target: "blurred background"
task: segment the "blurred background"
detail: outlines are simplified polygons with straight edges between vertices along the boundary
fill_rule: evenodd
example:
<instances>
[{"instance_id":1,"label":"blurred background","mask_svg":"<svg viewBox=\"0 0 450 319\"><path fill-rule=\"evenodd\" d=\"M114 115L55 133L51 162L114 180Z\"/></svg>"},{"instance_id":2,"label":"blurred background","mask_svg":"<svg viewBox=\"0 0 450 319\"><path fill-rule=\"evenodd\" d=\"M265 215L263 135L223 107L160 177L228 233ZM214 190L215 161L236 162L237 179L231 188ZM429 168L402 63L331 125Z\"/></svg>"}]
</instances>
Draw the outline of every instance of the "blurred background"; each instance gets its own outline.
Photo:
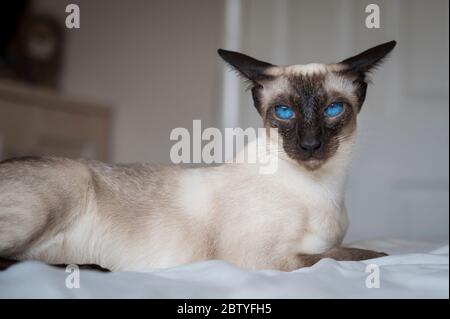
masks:
<instances>
[{"instance_id":1,"label":"blurred background","mask_svg":"<svg viewBox=\"0 0 450 319\"><path fill-rule=\"evenodd\" d=\"M260 127L260 121L249 96L239 79L225 68L215 52L220 47L239 51L276 64L304 64L312 62L336 62L380 43L395 39L398 45L389 59L375 74L359 119L359 136L349 186L347 203L351 224L346 241L380 237L391 237L420 240L448 240L449 214L449 59L449 4L447 0L396 0L392 1L326 0L131 0L66 1L62 0L6 1L0 13L0 158L24 155L53 155L94 158L109 162L170 162L170 131L176 127L192 128L192 119L202 119L202 127ZM74 2L80 7L80 29L65 28L66 6ZM365 27L366 5L376 3L380 9L380 29L369 29Z\"/></svg>"}]
</instances>

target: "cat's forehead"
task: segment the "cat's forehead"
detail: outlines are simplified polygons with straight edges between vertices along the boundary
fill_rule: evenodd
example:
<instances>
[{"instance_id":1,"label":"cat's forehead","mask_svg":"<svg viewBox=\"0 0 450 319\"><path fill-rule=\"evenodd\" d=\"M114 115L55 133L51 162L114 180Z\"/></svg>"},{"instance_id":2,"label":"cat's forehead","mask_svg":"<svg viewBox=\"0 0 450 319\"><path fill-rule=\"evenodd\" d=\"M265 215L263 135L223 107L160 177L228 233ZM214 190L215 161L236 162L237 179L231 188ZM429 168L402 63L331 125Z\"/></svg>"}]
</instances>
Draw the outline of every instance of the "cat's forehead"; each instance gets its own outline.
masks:
<instances>
[{"instance_id":1,"label":"cat's forehead","mask_svg":"<svg viewBox=\"0 0 450 319\"><path fill-rule=\"evenodd\" d=\"M342 65L336 64L308 63L310 64L301 64L282 66L274 66L269 68L265 71L268 75L277 76L285 75L286 76L309 76L326 75L327 73L338 72L343 69Z\"/></svg>"},{"instance_id":2,"label":"cat's forehead","mask_svg":"<svg viewBox=\"0 0 450 319\"><path fill-rule=\"evenodd\" d=\"M322 75L333 70L334 68L326 64L316 63L311 63L307 64L304 64L292 65L284 67L284 73L288 75L301 75L305 76L312 75Z\"/></svg>"},{"instance_id":3,"label":"cat's forehead","mask_svg":"<svg viewBox=\"0 0 450 319\"><path fill-rule=\"evenodd\" d=\"M331 64L310 63L311 64L285 66L272 68L267 72L273 76L272 80L265 84L265 95L266 99L280 95L285 95L290 93L294 93L299 90L304 91L309 94L319 94L336 93L352 97L356 88L354 84L354 79L345 75L341 71L341 65Z\"/></svg>"}]
</instances>

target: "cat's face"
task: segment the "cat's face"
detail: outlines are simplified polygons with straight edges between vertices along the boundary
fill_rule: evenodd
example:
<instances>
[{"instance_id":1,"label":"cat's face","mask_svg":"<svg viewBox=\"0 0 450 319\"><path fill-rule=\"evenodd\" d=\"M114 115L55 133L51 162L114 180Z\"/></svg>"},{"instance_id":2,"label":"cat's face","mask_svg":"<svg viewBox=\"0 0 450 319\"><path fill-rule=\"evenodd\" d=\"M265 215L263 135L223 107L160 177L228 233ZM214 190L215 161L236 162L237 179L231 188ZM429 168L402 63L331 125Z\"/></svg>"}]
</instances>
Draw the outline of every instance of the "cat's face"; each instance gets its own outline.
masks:
<instances>
[{"instance_id":1,"label":"cat's face","mask_svg":"<svg viewBox=\"0 0 450 319\"><path fill-rule=\"evenodd\" d=\"M284 152L291 159L297 161L311 170L319 167L330 158L335 155L342 143L351 142L356 126L356 118L362 103L364 86L354 82L354 78L340 73L338 65L330 65L317 64L313 65L282 67L276 67L270 71L277 75L271 80L252 89L257 102L257 107L263 119L265 127L278 129L279 139Z\"/></svg>"},{"instance_id":2,"label":"cat's face","mask_svg":"<svg viewBox=\"0 0 450 319\"><path fill-rule=\"evenodd\" d=\"M251 88L255 106L262 117L265 128L278 128L278 139L282 150L281 154L291 161L295 161L309 170L317 169L340 152L347 152L355 134L357 116L364 101L367 87L366 74L372 69L394 48L396 42L392 41L366 51L356 56L335 64L315 64L284 66L277 66L266 63L235 52L219 50L220 55L246 78L251 81Z\"/></svg>"}]
</instances>

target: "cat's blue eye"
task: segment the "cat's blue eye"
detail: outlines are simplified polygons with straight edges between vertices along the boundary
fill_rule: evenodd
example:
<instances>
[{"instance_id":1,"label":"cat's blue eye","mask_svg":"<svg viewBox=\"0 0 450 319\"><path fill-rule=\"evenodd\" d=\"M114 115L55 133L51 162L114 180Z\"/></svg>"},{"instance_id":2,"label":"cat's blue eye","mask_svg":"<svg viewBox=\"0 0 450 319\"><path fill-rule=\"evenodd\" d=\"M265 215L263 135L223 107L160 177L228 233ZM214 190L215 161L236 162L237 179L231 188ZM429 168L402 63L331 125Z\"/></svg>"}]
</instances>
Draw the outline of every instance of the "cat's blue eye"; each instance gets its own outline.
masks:
<instances>
[{"instance_id":1,"label":"cat's blue eye","mask_svg":"<svg viewBox=\"0 0 450 319\"><path fill-rule=\"evenodd\" d=\"M275 108L275 113L277 117L284 120L288 120L294 117L295 113L292 107L284 105L277 105Z\"/></svg>"},{"instance_id":2,"label":"cat's blue eye","mask_svg":"<svg viewBox=\"0 0 450 319\"><path fill-rule=\"evenodd\" d=\"M329 106L328 105L324 111L325 115L329 117L334 117L339 115L343 112L344 108L344 106L342 102L333 102Z\"/></svg>"}]
</instances>

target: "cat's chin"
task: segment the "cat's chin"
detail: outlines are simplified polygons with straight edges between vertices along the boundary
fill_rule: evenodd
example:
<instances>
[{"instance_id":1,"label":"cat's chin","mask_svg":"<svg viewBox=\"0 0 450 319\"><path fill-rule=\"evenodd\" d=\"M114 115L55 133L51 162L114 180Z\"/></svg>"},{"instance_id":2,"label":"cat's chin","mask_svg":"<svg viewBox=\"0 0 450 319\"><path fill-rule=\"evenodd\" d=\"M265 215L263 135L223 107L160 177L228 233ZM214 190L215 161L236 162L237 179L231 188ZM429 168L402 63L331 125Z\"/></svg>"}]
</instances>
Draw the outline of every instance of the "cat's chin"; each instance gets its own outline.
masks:
<instances>
[{"instance_id":1,"label":"cat's chin","mask_svg":"<svg viewBox=\"0 0 450 319\"><path fill-rule=\"evenodd\" d=\"M300 165L307 169L307 170L314 171L320 168L324 163L324 161L322 160L312 158L312 159L298 161Z\"/></svg>"},{"instance_id":2,"label":"cat's chin","mask_svg":"<svg viewBox=\"0 0 450 319\"><path fill-rule=\"evenodd\" d=\"M292 163L293 164L298 165L309 171L315 171L321 168L326 162L326 160L312 157L305 159L294 158L290 156L288 156L288 161Z\"/></svg>"}]
</instances>

